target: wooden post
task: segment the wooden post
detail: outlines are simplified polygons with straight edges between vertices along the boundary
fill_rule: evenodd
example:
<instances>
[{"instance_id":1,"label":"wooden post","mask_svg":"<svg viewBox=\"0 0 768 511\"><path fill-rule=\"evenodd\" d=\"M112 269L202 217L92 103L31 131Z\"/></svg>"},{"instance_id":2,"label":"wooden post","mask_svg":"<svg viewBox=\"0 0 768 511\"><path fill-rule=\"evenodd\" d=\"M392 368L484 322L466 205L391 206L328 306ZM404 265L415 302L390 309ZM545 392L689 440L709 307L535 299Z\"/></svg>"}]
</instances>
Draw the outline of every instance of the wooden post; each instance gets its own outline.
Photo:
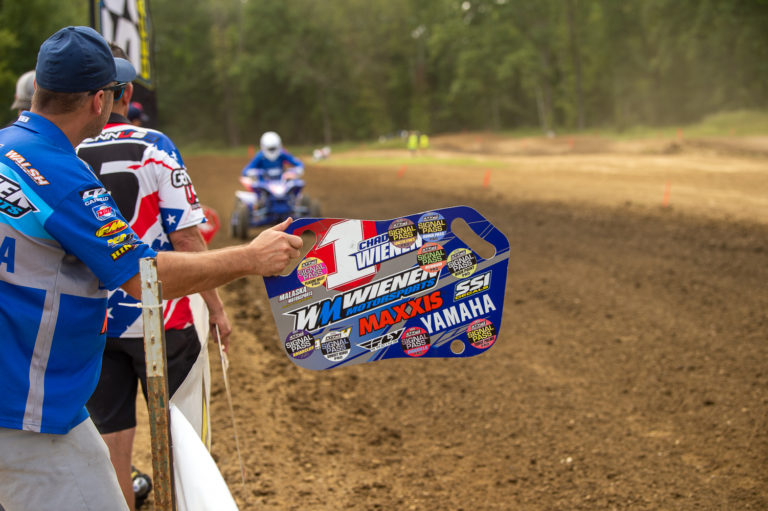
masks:
<instances>
[{"instance_id":1,"label":"wooden post","mask_svg":"<svg viewBox=\"0 0 768 511\"><path fill-rule=\"evenodd\" d=\"M157 511L176 511L170 429L170 419L166 361L166 350L163 315L161 282L158 282L156 260L152 258L145 258L140 261L141 290L148 400L152 455L154 504Z\"/></svg>"}]
</instances>

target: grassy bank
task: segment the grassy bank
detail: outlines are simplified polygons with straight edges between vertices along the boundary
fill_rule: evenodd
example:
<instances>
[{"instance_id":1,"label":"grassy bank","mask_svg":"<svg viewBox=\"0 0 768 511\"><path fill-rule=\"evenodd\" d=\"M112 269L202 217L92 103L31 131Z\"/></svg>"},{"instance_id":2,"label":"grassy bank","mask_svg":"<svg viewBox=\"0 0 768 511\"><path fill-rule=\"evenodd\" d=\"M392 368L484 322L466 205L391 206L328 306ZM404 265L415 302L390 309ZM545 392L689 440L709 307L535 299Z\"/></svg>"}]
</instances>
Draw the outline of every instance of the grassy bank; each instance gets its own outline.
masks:
<instances>
[{"instance_id":1,"label":"grassy bank","mask_svg":"<svg viewBox=\"0 0 768 511\"><path fill-rule=\"evenodd\" d=\"M768 111L756 111L740 110L713 114L694 124L666 126L636 126L622 130L609 127L588 129L581 132L569 130L556 132L558 136L598 135L610 139L623 140L635 138L674 137L682 133L686 138L697 137L722 136L743 136L768 135ZM212 146L201 143L192 143L181 145L182 155L214 154L247 158L252 151L258 151L258 139L252 145L248 144L235 147ZM332 145L333 154L339 154L348 151L402 149L406 149L406 140L398 138L387 138L381 140L362 142L340 142ZM521 128L516 130L500 132L500 135L516 138L538 137L542 135L540 130L529 128ZM432 163L466 165L472 165L478 163L470 158L447 161L427 157L418 159L420 163L428 164ZM311 146L295 146L288 144L286 149L303 159L311 158L312 151L323 145ZM402 161L389 159L386 164L407 164L410 160L404 157ZM358 164L362 162L351 159L344 162L350 164ZM376 163L370 158L364 158L367 164Z\"/></svg>"}]
</instances>

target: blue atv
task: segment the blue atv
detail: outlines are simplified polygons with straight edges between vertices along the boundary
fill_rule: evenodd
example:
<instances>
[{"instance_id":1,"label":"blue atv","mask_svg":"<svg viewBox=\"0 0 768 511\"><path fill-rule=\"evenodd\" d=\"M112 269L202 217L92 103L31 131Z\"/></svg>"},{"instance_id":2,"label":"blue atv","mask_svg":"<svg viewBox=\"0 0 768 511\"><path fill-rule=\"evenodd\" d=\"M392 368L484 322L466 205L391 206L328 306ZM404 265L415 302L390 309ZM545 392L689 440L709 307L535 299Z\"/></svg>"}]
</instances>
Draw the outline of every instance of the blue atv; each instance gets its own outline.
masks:
<instances>
[{"instance_id":1,"label":"blue atv","mask_svg":"<svg viewBox=\"0 0 768 511\"><path fill-rule=\"evenodd\" d=\"M305 181L290 173L286 173L282 179L253 179L243 176L240 181L246 189L235 191L235 205L230 221L230 232L232 237L245 240L249 238L249 228L278 223L289 217L297 218L306 217L320 217L321 213L319 203L303 193Z\"/></svg>"}]
</instances>

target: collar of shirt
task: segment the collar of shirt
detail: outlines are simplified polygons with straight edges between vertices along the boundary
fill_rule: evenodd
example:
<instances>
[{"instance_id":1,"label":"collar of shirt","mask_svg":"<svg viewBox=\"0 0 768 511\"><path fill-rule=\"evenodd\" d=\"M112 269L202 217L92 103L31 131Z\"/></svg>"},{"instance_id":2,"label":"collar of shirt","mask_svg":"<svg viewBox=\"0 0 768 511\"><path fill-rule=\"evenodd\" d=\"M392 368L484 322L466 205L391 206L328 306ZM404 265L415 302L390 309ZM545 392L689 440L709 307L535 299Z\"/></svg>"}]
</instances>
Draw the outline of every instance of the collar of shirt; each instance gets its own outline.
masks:
<instances>
[{"instance_id":1,"label":"collar of shirt","mask_svg":"<svg viewBox=\"0 0 768 511\"><path fill-rule=\"evenodd\" d=\"M121 124L131 124L129 120L124 116L113 112L114 113L111 113L109 118L107 122L107 125Z\"/></svg>"},{"instance_id":2,"label":"collar of shirt","mask_svg":"<svg viewBox=\"0 0 768 511\"><path fill-rule=\"evenodd\" d=\"M53 145L65 151L74 153L75 149L72 145L67 137L53 122L42 116L28 111L24 111L13 125L39 134L45 138Z\"/></svg>"}]
</instances>

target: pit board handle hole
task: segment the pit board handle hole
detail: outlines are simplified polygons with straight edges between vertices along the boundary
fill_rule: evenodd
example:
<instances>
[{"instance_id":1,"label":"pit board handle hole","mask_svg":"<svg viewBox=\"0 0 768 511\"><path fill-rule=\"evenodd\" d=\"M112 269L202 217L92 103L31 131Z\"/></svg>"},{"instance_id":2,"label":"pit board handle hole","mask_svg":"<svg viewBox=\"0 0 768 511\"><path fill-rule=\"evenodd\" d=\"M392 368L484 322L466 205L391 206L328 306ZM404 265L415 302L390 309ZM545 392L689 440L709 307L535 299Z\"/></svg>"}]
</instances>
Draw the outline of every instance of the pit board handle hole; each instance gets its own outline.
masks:
<instances>
[{"instance_id":1,"label":"pit board handle hole","mask_svg":"<svg viewBox=\"0 0 768 511\"><path fill-rule=\"evenodd\" d=\"M463 218L455 218L451 224L451 231L474 252L481 256L484 259L489 259L495 256L496 252L496 248L490 243L480 237L467 223Z\"/></svg>"}]
</instances>

